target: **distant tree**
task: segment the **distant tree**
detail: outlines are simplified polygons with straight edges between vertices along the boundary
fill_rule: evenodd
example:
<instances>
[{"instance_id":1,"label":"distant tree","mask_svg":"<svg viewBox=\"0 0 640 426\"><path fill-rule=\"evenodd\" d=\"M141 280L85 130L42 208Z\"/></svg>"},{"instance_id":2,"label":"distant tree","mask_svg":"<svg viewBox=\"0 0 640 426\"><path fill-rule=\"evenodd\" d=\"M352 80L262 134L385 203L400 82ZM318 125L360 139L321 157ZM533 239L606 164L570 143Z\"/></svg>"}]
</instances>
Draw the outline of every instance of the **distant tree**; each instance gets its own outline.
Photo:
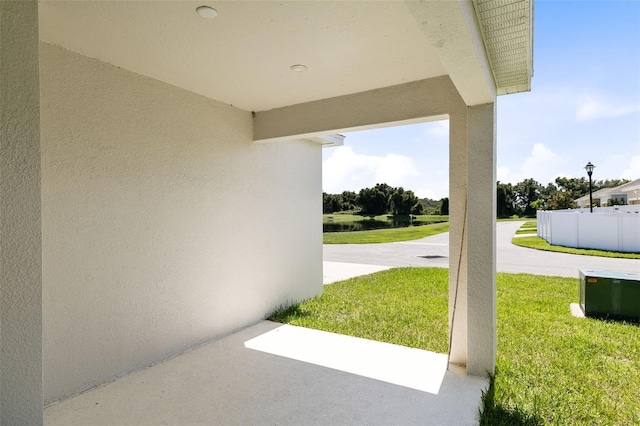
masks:
<instances>
[{"instance_id":1,"label":"distant tree","mask_svg":"<svg viewBox=\"0 0 640 426\"><path fill-rule=\"evenodd\" d=\"M449 198L447 197L441 199L440 208L440 215L449 215Z\"/></svg>"},{"instance_id":2,"label":"distant tree","mask_svg":"<svg viewBox=\"0 0 640 426\"><path fill-rule=\"evenodd\" d=\"M543 200L545 204L547 200L553 196L557 191L558 193L558 187L553 183L548 183L546 187L541 185L540 190L540 196Z\"/></svg>"},{"instance_id":3,"label":"distant tree","mask_svg":"<svg viewBox=\"0 0 640 426\"><path fill-rule=\"evenodd\" d=\"M533 203L540 198L542 186L538 182L533 179L529 178L515 185L514 191L515 193L516 205L518 209L518 213L528 216L534 216L536 211L532 204Z\"/></svg>"},{"instance_id":4,"label":"distant tree","mask_svg":"<svg viewBox=\"0 0 640 426\"><path fill-rule=\"evenodd\" d=\"M439 202L440 201L427 198L420 199L420 201L423 207L423 214L433 215L434 214L439 214Z\"/></svg>"},{"instance_id":5,"label":"distant tree","mask_svg":"<svg viewBox=\"0 0 640 426\"><path fill-rule=\"evenodd\" d=\"M620 186L626 183L631 182L627 179L610 179L612 180L606 179L608 180L602 180L595 182L597 189L608 188L614 188L618 186Z\"/></svg>"},{"instance_id":6,"label":"distant tree","mask_svg":"<svg viewBox=\"0 0 640 426\"><path fill-rule=\"evenodd\" d=\"M405 191L402 187L395 188L389 199L389 205L391 214L398 215L421 214L422 210L423 210L422 205L416 195L411 190Z\"/></svg>"},{"instance_id":7,"label":"distant tree","mask_svg":"<svg viewBox=\"0 0 640 426\"><path fill-rule=\"evenodd\" d=\"M568 193L568 196L575 200L576 199L588 194L589 188L589 184L588 180L583 177L581 178L567 178L559 177L555 179L555 182L558 187L560 191L564 191ZM595 186L593 189L594 190L598 189Z\"/></svg>"},{"instance_id":8,"label":"distant tree","mask_svg":"<svg viewBox=\"0 0 640 426\"><path fill-rule=\"evenodd\" d=\"M515 199L514 190L513 186L509 183L502 183L498 181L497 184L497 216L502 218L511 216L516 214Z\"/></svg>"},{"instance_id":9,"label":"distant tree","mask_svg":"<svg viewBox=\"0 0 640 426\"><path fill-rule=\"evenodd\" d=\"M572 195L569 191L563 190L556 191L547 201L546 206L546 210L554 210L569 209L576 208L577 206Z\"/></svg>"},{"instance_id":10,"label":"distant tree","mask_svg":"<svg viewBox=\"0 0 640 426\"><path fill-rule=\"evenodd\" d=\"M530 202L530 207L535 211L539 210L543 210L545 206L545 200L541 198L539 198L537 199L531 203Z\"/></svg>"},{"instance_id":11,"label":"distant tree","mask_svg":"<svg viewBox=\"0 0 640 426\"><path fill-rule=\"evenodd\" d=\"M361 209L361 214L366 215L379 215L387 213L388 197L383 190L377 186L373 188L363 188L358 194L357 201Z\"/></svg>"},{"instance_id":12,"label":"distant tree","mask_svg":"<svg viewBox=\"0 0 640 426\"><path fill-rule=\"evenodd\" d=\"M341 196L334 194L328 194L323 191L323 213L326 214L335 213L333 212L341 211Z\"/></svg>"},{"instance_id":13,"label":"distant tree","mask_svg":"<svg viewBox=\"0 0 640 426\"><path fill-rule=\"evenodd\" d=\"M341 211L345 211L354 210L357 208L357 194L352 191L343 191L341 195L342 196Z\"/></svg>"},{"instance_id":14,"label":"distant tree","mask_svg":"<svg viewBox=\"0 0 640 426\"><path fill-rule=\"evenodd\" d=\"M564 207L558 207L558 209L569 208L575 208L574 204L568 202L568 197L573 201L589 193L589 181L586 177L576 178L571 178L557 177L556 181L559 191L565 191L567 194L558 195L554 201L553 206L566 206ZM592 182L591 188L593 192L603 188L614 188L629 182L629 179L606 179ZM550 210L556 210L556 208L546 207Z\"/></svg>"},{"instance_id":15,"label":"distant tree","mask_svg":"<svg viewBox=\"0 0 640 426\"><path fill-rule=\"evenodd\" d=\"M405 190L401 187L394 188L384 183L378 183L372 188L364 188L357 193L352 191L344 191L340 194L328 194L323 191L323 213L328 214L343 211L357 212L364 215L378 215L389 213L396 215L421 214L449 214L449 198L444 198L437 201L428 198L418 199L412 191ZM589 188L589 182L585 177L575 178L557 177L554 183L548 183L545 187L533 179L526 179L514 185L497 181L496 190L497 217L506 217L514 215L534 216L537 209L557 210L562 209L577 208L574 200L588 194ZM625 179L606 179L592 182L592 190L616 187L629 182ZM625 204L625 199L614 199L609 201L608 205L618 205Z\"/></svg>"},{"instance_id":16,"label":"distant tree","mask_svg":"<svg viewBox=\"0 0 640 426\"><path fill-rule=\"evenodd\" d=\"M416 215L420 215L424 214L424 207L423 205L417 197L416 196L416 200L417 200L411 208L410 213L411 214Z\"/></svg>"},{"instance_id":17,"label":"distant tree","mask_svg":"<svg viewBox=\"0 0 640 426\"><path fill-rule=\"evenodd\" d=\"M403 199L404 189L401 187L394 189L389 198L389 210L391 214L396 215L402 214L401 211L403 211Z\"/></svg>"},{"instance_id":18,"label":"distant tree","mask_svg":"<svg viewBox=\"0 0 640 426\"><path fill-rule=\"evenodd\" d=\"M374 186L374 189L378 190L384 194L387 201L388 202L391 195L394 191L396 189L392 187L385 183L379 183Z\"/></svg>"}]
</instances>

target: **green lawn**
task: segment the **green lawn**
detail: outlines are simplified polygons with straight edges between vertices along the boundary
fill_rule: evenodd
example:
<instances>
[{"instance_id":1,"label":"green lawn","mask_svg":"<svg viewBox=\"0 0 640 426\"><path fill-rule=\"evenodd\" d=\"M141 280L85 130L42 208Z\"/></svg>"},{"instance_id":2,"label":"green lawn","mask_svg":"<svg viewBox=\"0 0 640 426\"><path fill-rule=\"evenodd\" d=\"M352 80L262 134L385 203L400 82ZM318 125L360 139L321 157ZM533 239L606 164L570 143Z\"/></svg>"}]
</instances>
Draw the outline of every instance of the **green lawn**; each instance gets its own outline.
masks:
<instances>
[{"instance_id":1,"label":"green lawn","mask_svg":"<svg viewBox=\"0 0 640 426\"><path fill-rule=\"evenodd\" d=\"M536 234L537 231L536 228L521 228L516 231L516 234Z\"/></svg>"},{"instance_id":2,"label":"green lawn","mask_svg":"<svg viewBox=\"0 0 640 426\"><path fill-rule=\"evenodd\" d=\"M528 221L523 224L516 232L516 234L536 234L537 232L537 220L532 220L534 221Z\"/></svg>"},{"instance_id":3,"label":"green lawn","mask_svg":"<svg viewBox=\"0 0 640 426\"><path fill-rule=\"evenodd\" d=\"M449 225L446 221L445 223L437 223L428 225L399 228L364 231L350 232L335 232L323 234L323 244L360 244L381 243L414 240L449 231Z\"/></svg>"},{"instance_id":4,"label":"green lawn","mask_svg":"<svg viewBox=\"0 0 640 426\"><path fill-rule=\"evenodd\" d=\"M569 304L578 300L577 279L514 274L498 274L498 347L497 370L492 386L485 396L482 425L536 425L541 424L578 425L640 425L640 406L638 402L638 387L640 383L640 331L638 326L621 322L573 318L569 312ZM287 323L445 353L447 349L447 300L448 270L437 268L400 268L348 280L326 286L323 295L275 314L271 319Z\"/></svg>"},{"instance_id":5,"label":"green lawn","mask_svg":"<svg viewBox=\"0 0 640 426\"><path fill-rule=\"evenodd\" d=\"M515 245L534 249L564 253L615 258L640 259L640 253L628 253L607 251L591 249L580 249L568 247L550 245L548 242L541 238L536 236L529 236L527 237L516 237L512 239L512 243Z\"/></svg>"},{"instance_id":6,"label":"green lawn","mask_svg":"<svg viewBox=\"0 0 640 426\"><path fill-rule=\"evenodd\" d=\"M440 352L447 352L447 270L439 268L399 268L387 271L343 281L324 287L324 292L322 296L275 314L271 319L300 326L393 343Z\"/></svg>"}]
</instances>

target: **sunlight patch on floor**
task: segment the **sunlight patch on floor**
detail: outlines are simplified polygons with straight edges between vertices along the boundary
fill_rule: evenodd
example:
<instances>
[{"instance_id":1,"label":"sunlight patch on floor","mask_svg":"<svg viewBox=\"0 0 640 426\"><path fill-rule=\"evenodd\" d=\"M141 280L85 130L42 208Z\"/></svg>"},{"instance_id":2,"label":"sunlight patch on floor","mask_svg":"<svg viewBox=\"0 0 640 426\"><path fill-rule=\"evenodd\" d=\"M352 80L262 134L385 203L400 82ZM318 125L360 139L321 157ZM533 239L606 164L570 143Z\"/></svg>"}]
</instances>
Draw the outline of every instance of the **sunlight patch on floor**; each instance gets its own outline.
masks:
<instances>
[{"instance_id":1,"label":"sunlight patch on floor","mask_svg":"<svg viewBox=\"0 0 640 426\"><path fill-rule=\"evenodd\" d=\"M288 325L283 325L275 329L249 340L244 343L247 348L329 368L433 394L438 394L447 369L447 356L443 354L327 332Z\"/></svg>"}]
</instances>

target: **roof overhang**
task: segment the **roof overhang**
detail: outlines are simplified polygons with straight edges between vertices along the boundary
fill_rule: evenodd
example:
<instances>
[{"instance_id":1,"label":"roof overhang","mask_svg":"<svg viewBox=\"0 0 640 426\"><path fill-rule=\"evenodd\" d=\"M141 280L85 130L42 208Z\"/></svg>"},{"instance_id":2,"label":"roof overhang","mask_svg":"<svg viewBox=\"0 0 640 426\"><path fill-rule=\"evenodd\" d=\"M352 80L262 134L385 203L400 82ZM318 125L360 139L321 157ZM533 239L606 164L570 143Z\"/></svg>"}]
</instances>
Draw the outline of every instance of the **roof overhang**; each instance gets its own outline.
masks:
<instances>
[{"instance_id":1,"label":"roof overhang","mask_svg":"<svg viewBox=\"0 0 640 426\"><path fill-rule=\"evenodd\" d=\"M463 100L469 106L494 102L496 95L530 89L532 45L532 0L484 0L345 2L309 1L302 2L248 1L90 1L39 0L39 29L41 40L249 111L264 111L441 77L449 77ZM204 3L218 11L215 19L203 19L195 11ZM306 72L293 72L291 67L298 64L306 65Z\"/></svg>"},{"instance_id":2,"label":"roof overhang","mask_svg":"<svg viewBox=\"0 0 640 426\"><path fill-rule=\"evenodd\" d=\"M473 0L473 5L494 79L498 95L522 92L531 90L531 79L533 75L533 0L506 1L502 0Z\"/></svg>"}]
</instances>

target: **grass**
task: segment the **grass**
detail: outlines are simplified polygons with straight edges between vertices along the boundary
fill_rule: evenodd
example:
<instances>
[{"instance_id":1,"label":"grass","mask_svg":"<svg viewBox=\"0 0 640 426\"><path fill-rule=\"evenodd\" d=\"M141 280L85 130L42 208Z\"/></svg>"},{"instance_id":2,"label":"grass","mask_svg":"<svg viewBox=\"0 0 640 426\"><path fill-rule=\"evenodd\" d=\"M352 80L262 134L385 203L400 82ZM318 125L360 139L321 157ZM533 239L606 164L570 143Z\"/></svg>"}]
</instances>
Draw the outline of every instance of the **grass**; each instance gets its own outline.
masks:
<instances>
[{"instance_id":1,"label":"grass","mask_svg":"<svg viewBox=\"0 0 640 426\"><path fill-rule=\"evenodd\" d=\"M548 242L541 238L536 236L530 236L526 237L517 237L512 239L512 243L519 246L529 248L547 251L592 256L615 258L640 259L640 253L631 253L607 251L592 249L582 249L560 246L550 245Z\"/></svg>"},{"instance_id":2,"label":"grass","mask_svg":"<svg viewBox=\"0 0 640 426\"><path fill-rule=\"evenodd\" d=\"M569 313L569 304L578 298L577 279L536 276L521 274L498 274L498 346L497 373L494 380L494 401L485 401L482 425L514 424L508 420L520 417L525 420L522 424L640 424L640 408L637 403L637 389L640 382L640 331L636 325L619 322L574 318Z\"/></svg>"},{"instance_id":3,"label":"grass","mask_svg":"<svg viewBox=\"0 0 640 426\"><path fill-rule=\"evenodd\" d=\"M516 232L516 234L535 234L537 231L537 220L532 220L534 221L528 221L523 224Z\"/></svg>"},{"instance_id":4,"label":"grass","mask_svg":"<svg viewBox=\"0 0 640 426\"><path fill-rule=\"evenodd\" d=\"M450 231L448 222L446 223L438 223L420 226L413 226L402 228L385 229L353 232L335 232L323 234L323 244L361 244L382 243L414 240Z\"/></svg>"},{"instance_id":5,"label":"grass","mask_svg":"<svg viewBox=\"0 0 640 426\"><path fill-rule=\"evenodd\" d=\"M436 268L427 269L409 268L401 268L342 281L325 287L324 295L276 313L270 318L275 321L348 335L440 352L447 352L447 302L448 270Z\"/></svg>"},{"instance_id":6,"label":"grass","mask_svg":"<svg viewBox=\"0 0 640 426\"><path fill-rule=\"evenodd\" d=\"M517 234L521 235L522 234L536 234L536 228L521 228L517 230L516 233Z\"/></svg>"},{"instance_id":7,"label":"grass","mask_svg":"<svg viewBox=\"0 0 640 426\"><path fill-rule=\"evenodd\" d=\"M419 215L416 220L435 222L428 225L416 226L401 228L348 232L328 232L323 234L323 244L365 244L394 242L414 240L450 231L449 230L449 223L444 221L448 221L448 216L434 215ZM323 214L323 223L341 223L367 220L370 218L351 214L336 214ZM519 221L524 220L521 218L508 218L504 219L498 219L498 221ZM381 215L374 218L376 220L387 220L387 215Z\"/></svg>"},{"instance_id":8,"label":"grass","mask_svg":"<svg viewBox=\"0 0 640 426\"><path fill-rule=\"evenodd\" d=\"M640 382L640 331L637 325L621 322L573 318L569 312L569 304L578 300L577 279L514 274L498 274L498 347L497 372L484 396L481 425L529 425L552 424L625 425L640 424L640 408L636 391ZM271 319L281 322L446 353L447 347L447 330L448 270L436 268L400 268L352 279L326 286L323 295L274 314Z\"/></svg>"}]
</instances>

